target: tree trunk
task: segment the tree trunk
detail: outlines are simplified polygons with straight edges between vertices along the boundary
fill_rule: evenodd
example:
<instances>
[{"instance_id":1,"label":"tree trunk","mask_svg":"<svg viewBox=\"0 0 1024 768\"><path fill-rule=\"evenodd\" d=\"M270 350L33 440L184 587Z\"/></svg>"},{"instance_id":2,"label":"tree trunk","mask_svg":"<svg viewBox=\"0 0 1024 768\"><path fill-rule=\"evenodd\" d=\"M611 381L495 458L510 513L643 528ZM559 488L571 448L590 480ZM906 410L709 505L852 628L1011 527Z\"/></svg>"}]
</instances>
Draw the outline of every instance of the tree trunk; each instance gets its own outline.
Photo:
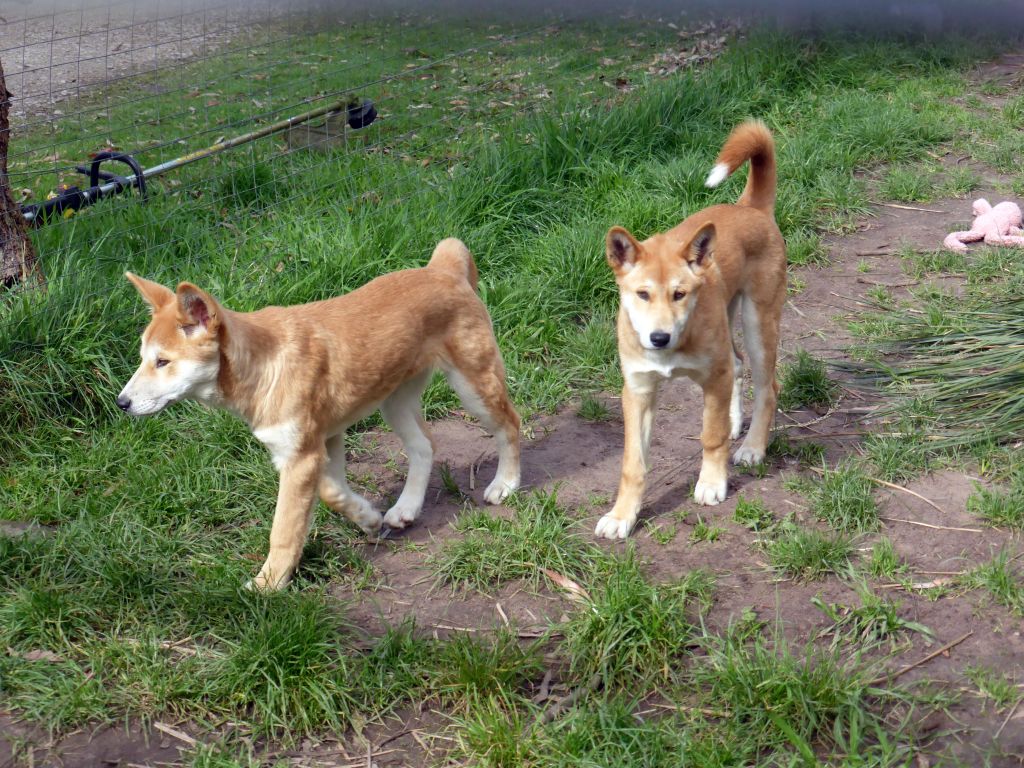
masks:
<instances>
[{"instance_id":1,"label":"tree trunk","mask_svg":"<svg viewBox=\"0 0 1024 768\"><path fill-rule=\"evenodd\" d=\"M43 275L38 265L35 251L27 236L27 227L19 204L15 201L10 188L7 163L10 130L9 121L10 94L7 90L2 65L0 61L0 279L6 288L31 279L42 285L44 281Z\"/></svg>"}]
</instances>

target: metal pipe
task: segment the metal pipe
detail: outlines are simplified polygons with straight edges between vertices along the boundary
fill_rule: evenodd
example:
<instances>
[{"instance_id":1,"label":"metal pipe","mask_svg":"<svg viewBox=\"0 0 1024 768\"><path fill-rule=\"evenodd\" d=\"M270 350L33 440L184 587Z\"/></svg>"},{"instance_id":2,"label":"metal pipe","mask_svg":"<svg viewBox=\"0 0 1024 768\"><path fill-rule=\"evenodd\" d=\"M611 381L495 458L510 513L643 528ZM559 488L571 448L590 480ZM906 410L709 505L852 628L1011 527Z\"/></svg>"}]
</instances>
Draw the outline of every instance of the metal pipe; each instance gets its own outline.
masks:
<instances>
[{"instance_id":1,"label":"metal pipe","mask_svg":"<svg viewBox=\"0 0 1024 768\"><path fill-rule=\"evenodd\" d=\"M351 96L347 97L298 115L274 123L257 130L218 142L210 146L141 170L142 180L148 179L235 147L279 132L331 113L347 110L349 114L348 122L354 128L360 128L370 124L377 117L372 102L367 100L358 105L354 103ZM75 196L79 203L75 208L86 206L113 192L139 185L139 174L133 173L84 190L75 190ZM23 214L27 222L32 223L46 203L27 207Z\"/></svg>"}]
</instances>

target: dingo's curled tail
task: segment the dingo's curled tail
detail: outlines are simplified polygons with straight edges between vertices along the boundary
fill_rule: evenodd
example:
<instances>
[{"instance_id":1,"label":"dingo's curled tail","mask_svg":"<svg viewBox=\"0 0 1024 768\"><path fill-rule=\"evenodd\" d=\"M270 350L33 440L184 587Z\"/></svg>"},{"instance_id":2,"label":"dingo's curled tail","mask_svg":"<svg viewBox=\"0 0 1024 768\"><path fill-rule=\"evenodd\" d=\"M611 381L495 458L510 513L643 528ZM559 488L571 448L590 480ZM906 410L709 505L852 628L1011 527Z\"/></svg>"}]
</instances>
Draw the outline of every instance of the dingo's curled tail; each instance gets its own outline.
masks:
<instances>
[{"instance_id":1,"label":"dingo's curled tail","mask_svg":"<svg viewBox=\"0 0 1024 768\"><path fill-rule=\"evenodd\" d=\"M478 272L471 253L462 241L456 238L447 238L437 243L427 267L454 272L465 278L475 292L478 284Z\"/></svg>"},{"instance_id":2,"label":"dingo's curled tail","mask_svg":"<svg viewBox=\"0 0 1024 768\"><path fill-rule=\"evenodd\" d=\"M776 169L773 137L767 127L760 121L751 120L738 125L731 133L720 151L716 164L707 178L706 184L710 187L717 186L746 161L750 162L750 171L745 188L737 203L755 208L773 217L776 194Z\"/></svg>"}]
</instances>

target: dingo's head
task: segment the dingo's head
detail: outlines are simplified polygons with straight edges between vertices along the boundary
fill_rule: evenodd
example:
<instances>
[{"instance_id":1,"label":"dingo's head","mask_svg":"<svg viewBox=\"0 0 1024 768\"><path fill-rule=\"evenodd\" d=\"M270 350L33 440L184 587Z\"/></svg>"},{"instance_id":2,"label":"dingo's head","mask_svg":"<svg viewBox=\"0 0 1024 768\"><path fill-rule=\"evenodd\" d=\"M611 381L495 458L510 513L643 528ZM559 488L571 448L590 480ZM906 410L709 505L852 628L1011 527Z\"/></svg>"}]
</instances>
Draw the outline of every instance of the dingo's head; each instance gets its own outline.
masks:
<instances>
[{"instance_id":1,"label":"dingo's head","mask_svg":"<svg viewBox=\"0 0 1024 768\"><path fill-rule=\"evenodd\" d=\"M116 399L117 405L128 414L135 416L151 415L182 399L212 400L216 395L219 366L219 331L222 319L220 307L212 297L192 284L181 282L175 291L127 272L126 277L132 282L151 309L152 318L141 337L141 365Z\"/></svg>"},{"instance_id":2,"label":"dingo's head","mask_svg":"<svg viewBox=\"0 0 1024 768\"><path fill-rule=\"evenodd\" d=\"M623 227L613 227L608 233L606 241L606 255L619 287L622 304L643 348L653 350L675 348L679 342L712 262L715 237L714 223L702 226L688 241L679 241L670 233L657 234L641 244Z\"/></svg>"}]
</instances>

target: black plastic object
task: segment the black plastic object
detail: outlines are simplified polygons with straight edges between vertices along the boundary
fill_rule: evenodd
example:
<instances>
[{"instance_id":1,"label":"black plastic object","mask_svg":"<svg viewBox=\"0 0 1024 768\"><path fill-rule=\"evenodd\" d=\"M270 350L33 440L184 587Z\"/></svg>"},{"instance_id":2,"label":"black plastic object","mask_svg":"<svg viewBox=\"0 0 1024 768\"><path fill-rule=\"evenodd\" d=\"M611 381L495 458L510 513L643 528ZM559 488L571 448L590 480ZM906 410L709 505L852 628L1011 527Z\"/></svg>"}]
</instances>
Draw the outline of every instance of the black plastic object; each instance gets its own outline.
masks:
<instances>
[{"instance_id":1,"label":"black plastic object","mask_svg":"<svg viewBox=\"0 0 1024 768\"><path fill-rule=\"evenodd\" d=\"M360 103L353 103L348 106L347 113L347 122L350 127L354 129L359 129L369 125L377 118L377 112L372 101L368 100L364 100Z\"/></svg>"},{"instance_id":2,"label":"black plastic object","mask_svg":"<svg viewBox=\"0 0 1024 768\"><path fill-rule=\"evenodd\" d=\"M119 193L127 188L134 187L138 188L144 200L148 199L144 173L141 167L135 158L129 154L104 150L93 157L88 170L90 187L98 187L101 177L105 182L116 181L117 187L111 192L114 194ZM122 162L130 167L134 175L134 179L130 183L127 178L100 169L100 165L107 160ZM86 173L85 169L80 166L75 169L81 173Z\"/></svg>"},{"instance_id":3,"label":"black plastic object","mask_svg":"<svg viewBox=\"0 0 1024 768\"><path fill-rule=\"evenodd\" d=\"M110 195L117 194L127 189L135 187L139 188L144 200L148 197L143 170L135 158L126 153L105 151L96 155L88 168L81 166L76 167L77 171L89 177L89 186L86 190L75 186L66 186L58 190L56 195L44 202L22 206L22 214L29 214L32 226L39 226L48 222L52 217L61 215L68 210L76 211ZM135 176L132 180L101 169L101 164L106 161L117 161L128 165ZM114 186L104 189L110 182L114 182Z\"/></svg>"}]
</instances>

